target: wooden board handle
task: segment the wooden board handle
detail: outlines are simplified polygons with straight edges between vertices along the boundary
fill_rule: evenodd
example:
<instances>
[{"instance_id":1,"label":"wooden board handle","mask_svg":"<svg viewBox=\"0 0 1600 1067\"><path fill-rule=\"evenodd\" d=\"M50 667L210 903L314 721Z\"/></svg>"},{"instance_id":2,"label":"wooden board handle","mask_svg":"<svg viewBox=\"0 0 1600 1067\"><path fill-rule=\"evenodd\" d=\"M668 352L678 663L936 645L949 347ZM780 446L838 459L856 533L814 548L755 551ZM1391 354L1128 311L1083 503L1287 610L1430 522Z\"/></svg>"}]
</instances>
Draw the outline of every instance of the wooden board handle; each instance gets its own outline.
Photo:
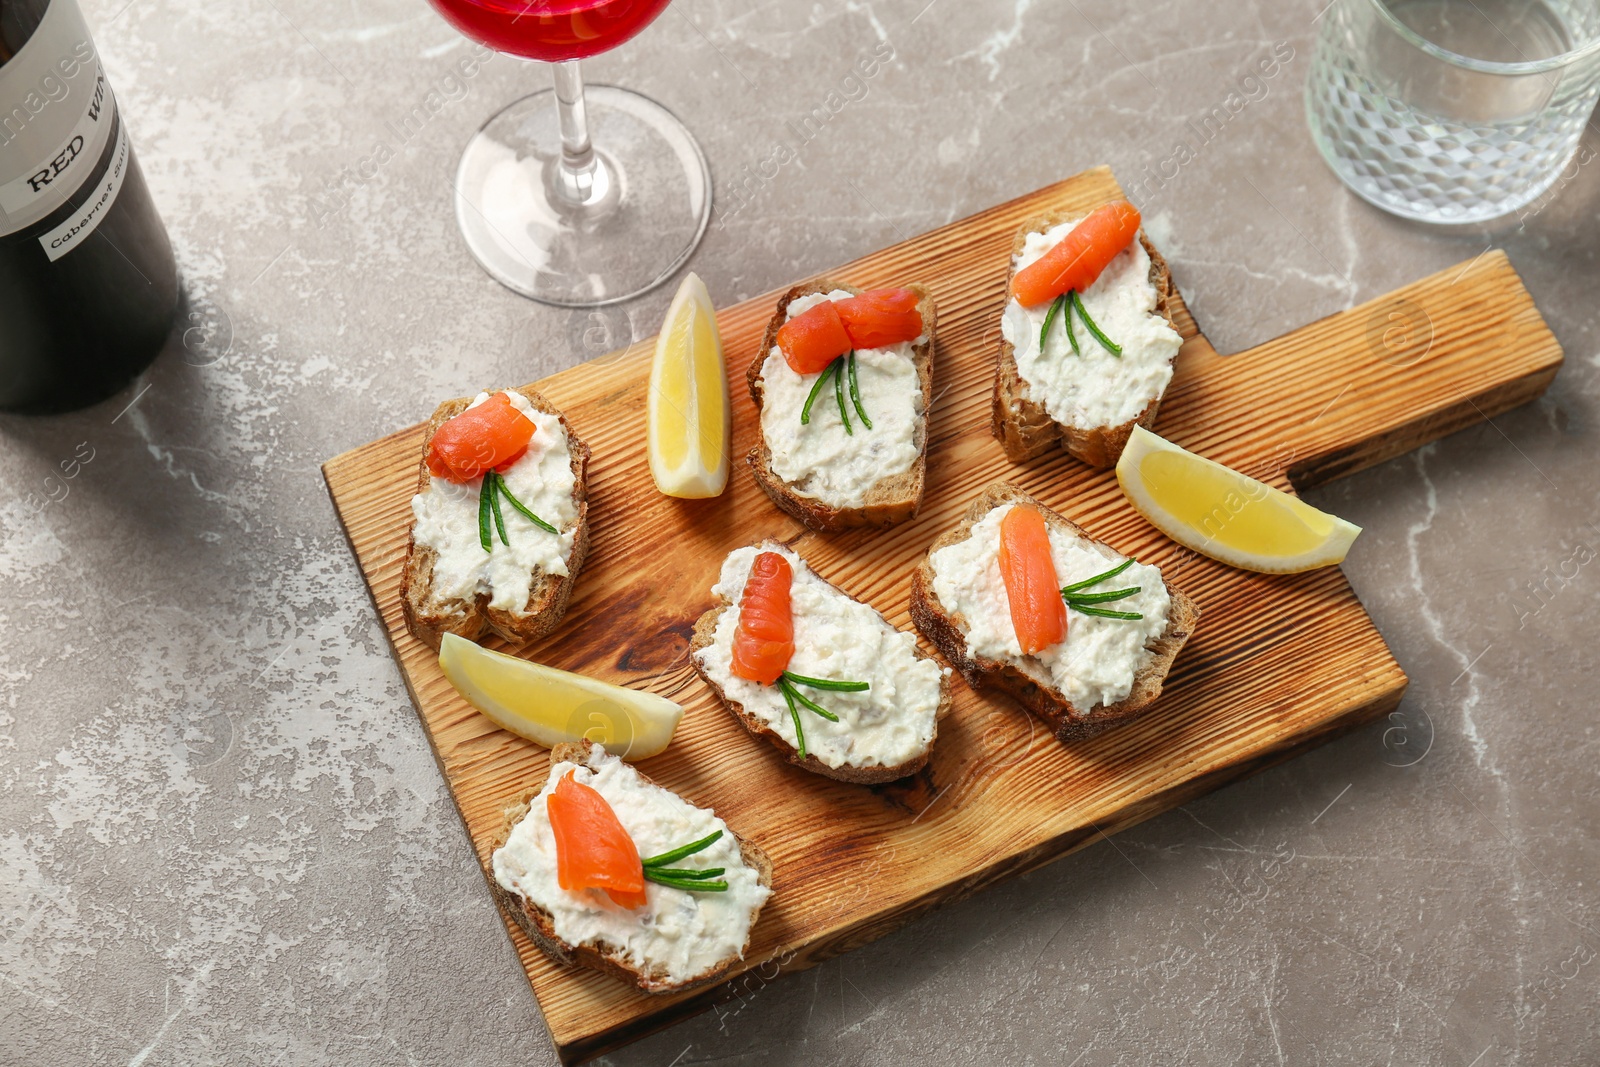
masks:
<instances>
[{"instance_id":1,"label":"wooden board handle","mask_svg":"<svg viewBox=\"0 0 1600 1067\"><path fill-rule=\"evenodd\" d=\"M718 312L733 381L736 471L723 498L693 502L664 499L650 482L643 437L650 340L539 382L593 447L591 553L560 633L523 653L540 662L670 694L689 708L671 749L650 761L653 779L723 813L775 859L778 891L755 931L746 966L778 959L791 972L871 939L938 904L1037 865L1394 709L1406 679L1338 569L1280 576L1242 572L1177 548L1128 506L1111 471L1088 468L1060 452L1014 466L988 432L1006 264L1018 225L1045 212L1085 212L1124 194L1104 166L826 272L863 288L931 280L940 303L928 491L920 518L889 530L803 536L805 557L824 575L904 625L910 577L932 538L955 522L990 480L1016 481L1121 550L1160 565L1203 604L1204 617L1151 716L1083 743L1060 745L1010 702L959 685L928 768L913 781L868 790L809 776L776 759L683 671L687 635L728 550L796 529L756 487L741 459L757 435L742 368L757 352L775 292ZM1562 354L1503 254L1492 253L1234 356L1218 356L1178 298L1174 318L1186 340L1155 430L1178 443L1282 486L1314 484L1380 461L1536 396L1556 374ZM398 596L423 430L417 425L335 458L323 470L449 787L483 859L503 822L505 804L548 773L546 753L501 730L465 703L439 671L436 653L407 634ZM556 967L511 921L508 925L563 1061L572 1062L610 1049L773 974L768 969L688 997L647 997L602 974Z\"/></svg>"},{"instance_id":2,"label":"wooden board handle","mask_svg":"<svg viewBox=\"0 0 1600 1067\"><path fill-rule=\"evenodd\" d=\"M1562 350L1503 251L1496 250L1235 355L1221 357L1201 334L1189 339L1179 356L1178 372L1161 408L1158 431L1181 445L1266 480L1305 489L1384 461L1538 397L1553 379L1564 359ZM1240 420L1239 412L1253 410L1256 416Z\"/></svg>"}]
</instances>

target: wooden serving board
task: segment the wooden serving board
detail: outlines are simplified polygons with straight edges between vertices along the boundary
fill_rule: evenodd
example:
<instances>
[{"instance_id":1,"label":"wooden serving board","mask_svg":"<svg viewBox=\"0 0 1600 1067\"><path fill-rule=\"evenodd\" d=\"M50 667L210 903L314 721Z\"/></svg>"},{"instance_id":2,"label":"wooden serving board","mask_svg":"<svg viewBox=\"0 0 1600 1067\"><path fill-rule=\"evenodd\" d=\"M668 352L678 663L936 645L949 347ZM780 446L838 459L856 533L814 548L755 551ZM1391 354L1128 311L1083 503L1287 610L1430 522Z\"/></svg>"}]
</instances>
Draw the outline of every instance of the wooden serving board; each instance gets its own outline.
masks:
<instances>
[{"instance_id":1,"label":"wooden serving board","mask_svg":"<svg viewBox=\"0 0 1600 1067\"><path fill-rule=\"evenodd\" d=\"M1123 499L1113 476L1057 453L1021 467L1008 462L989 430L991 388L1011 242L1021 220L1054 209L1086 210L1123 195L1108 168L1099 168L824 273L867 288L922 280L934 289L939 312L926 500L919 519L884 531L811 534L776 509L755 485L743 459L758 434L744 375L776 298L769 293L719 313L734 401L734 468L729 489L719 500L677 501L657 494L647 469L642 428L652 339L535 383L591 446L592 547L559 634L522 652L533 660L669 695L688 709L670 750L641 765L658 782L718 812L774 859L774 895L756 928L742 978L685 996L650 997L596 972L556 967L507 923L562 1060L578 1063L709 1006L874 939L932 908L1044 863L1393 710L1407 680L1338 568L1285 577L1244 573L1193 555L1148 526ZM1123 552L1156 564L1203 609L1199 628L1178 659L1157 709L1134 724L1067 747L1003 696L976 693L959 681L927 770L898 784L870 788L833 782L788 766L718 705L687 664L687 644L726 551L771 535L792 544L821 574L907 630L909 577L921 554L989 481L1009 479ZM1176 318L1186 339L1156 429L1170 440L1283 487L1313 485L1376 463L1536 397L1553 380L1563 354L1507 259L1497 251L1237 355L1219 357L1179 302ZM323 473L436 754L483 862L507 801L547 776L548 752L496 728L461 699L439 671L434 653L405 632L398 594L423 429L419 423L328 461ZM461 394L514 383L461 382Z\"/></svg>"}]
</instances>

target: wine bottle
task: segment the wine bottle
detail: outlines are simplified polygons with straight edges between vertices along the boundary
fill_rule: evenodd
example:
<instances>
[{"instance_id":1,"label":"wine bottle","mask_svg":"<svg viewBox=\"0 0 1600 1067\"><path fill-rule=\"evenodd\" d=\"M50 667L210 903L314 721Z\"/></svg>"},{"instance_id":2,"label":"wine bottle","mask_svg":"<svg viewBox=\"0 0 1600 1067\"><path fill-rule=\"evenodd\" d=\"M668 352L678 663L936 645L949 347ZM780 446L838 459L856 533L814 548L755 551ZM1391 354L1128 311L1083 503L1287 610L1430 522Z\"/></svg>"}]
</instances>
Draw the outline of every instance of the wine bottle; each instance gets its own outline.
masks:
<instances>
[{"instance_id":1,"label":"wine bottle","mask_svg":"<svg viewBox=\"0 0 1600 1067\"><path fill-rule=\"evenodd\" d=\"M116 393L155 358L169 335L178 300L178 280L171 245L137 162L129 134L76 0L0 0L0 410L53 413L87 406Z\"/></svg>"}]
</instances>

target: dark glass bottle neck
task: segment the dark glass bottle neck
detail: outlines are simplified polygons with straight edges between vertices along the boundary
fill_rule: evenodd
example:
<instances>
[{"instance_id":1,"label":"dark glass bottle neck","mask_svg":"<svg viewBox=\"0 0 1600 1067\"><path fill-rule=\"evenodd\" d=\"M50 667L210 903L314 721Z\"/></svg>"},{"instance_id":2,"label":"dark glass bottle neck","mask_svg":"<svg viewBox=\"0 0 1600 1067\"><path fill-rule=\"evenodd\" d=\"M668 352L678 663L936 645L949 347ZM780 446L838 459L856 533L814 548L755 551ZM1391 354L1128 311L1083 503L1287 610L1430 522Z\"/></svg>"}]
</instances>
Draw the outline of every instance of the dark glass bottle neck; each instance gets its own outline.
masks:
<instances>
[{"instance_id":1,"label":"dark glass bottle neck","mask_svg":"<svg viewBox=\"0 0 1600 1067\"><path fill-rule=\"evenodd\" d=\"M42 19L51 0L0 0L0 68L12 58L30 38Z\"/></svg>"}]
</instances>

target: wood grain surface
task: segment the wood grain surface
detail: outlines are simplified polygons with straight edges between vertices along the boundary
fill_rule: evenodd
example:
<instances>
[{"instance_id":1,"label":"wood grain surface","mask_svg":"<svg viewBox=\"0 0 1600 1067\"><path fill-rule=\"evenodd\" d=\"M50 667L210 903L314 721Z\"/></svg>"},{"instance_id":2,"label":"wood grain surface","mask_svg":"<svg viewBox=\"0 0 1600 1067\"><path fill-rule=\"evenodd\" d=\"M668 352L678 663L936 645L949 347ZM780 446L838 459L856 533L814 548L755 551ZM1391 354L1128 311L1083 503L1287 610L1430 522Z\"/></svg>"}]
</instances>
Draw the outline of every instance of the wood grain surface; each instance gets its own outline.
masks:
<instances>
[{"instance_id":1,"label":"wood grain surface","mask_svg":"<svg viewBox=\"0 0 1600 1067\"><path fill-rule=\"evenodd\" d=\"M883 935L922 912L1039 865L1393 710L1407 680L1338 568L1282 577L1242 573L1187 552L1146 524L1123 499L1112 476L1055 453L1023 467L1009 463L989 431L989 408L1010 244L1019 221L1054 208L1088 209L1122 195L1109 169L1102 167L824 273L867 288L922 280L935 291L939 315L926 502L918 519L887 530L814 535L774 508L754 483L743 459L757 433L743 377L777 293L719 312L734 400L734 468L728 492L713 501L672 501L653 490L644 452L644 405L653 339L536 382L591 447L592 547L565 621L555 636L522 651L530 659L668 695L688 710L670 750L640 765L654 779L718 813L773 857L776 891L757 928L743 973L715 988L677 997L648 997L605 975L554 966L507 922L562 1060L578 1062ZM975 693L956 679L954 703L925 772L899 783L871 788L832 782L787 766L715 702L685 660L690 634L726 551L771 536L792 544L821 574L907 630L909 577L920 555L990 480L1011 480L1123 552L1160 566L1172 582L1199 601L1203 619L1147 718L1089 741L1063 746L1007 698ZM1285 488L1322 482L1383 460L1538 396L1555 375L1563 355L1507 259L1496 251L1237 355L1218 356L1179 301L1178 322L1186 340L1156 430L1170 440ZM433 652L406 633L398 597L422 433L421 422L327 462L324 476L437 756L481 859L507 800L547 776L547 751L500 730L463 701L441 674ZM460 393L517 384L463 381Z\"/></svg>"}]
</instances>

